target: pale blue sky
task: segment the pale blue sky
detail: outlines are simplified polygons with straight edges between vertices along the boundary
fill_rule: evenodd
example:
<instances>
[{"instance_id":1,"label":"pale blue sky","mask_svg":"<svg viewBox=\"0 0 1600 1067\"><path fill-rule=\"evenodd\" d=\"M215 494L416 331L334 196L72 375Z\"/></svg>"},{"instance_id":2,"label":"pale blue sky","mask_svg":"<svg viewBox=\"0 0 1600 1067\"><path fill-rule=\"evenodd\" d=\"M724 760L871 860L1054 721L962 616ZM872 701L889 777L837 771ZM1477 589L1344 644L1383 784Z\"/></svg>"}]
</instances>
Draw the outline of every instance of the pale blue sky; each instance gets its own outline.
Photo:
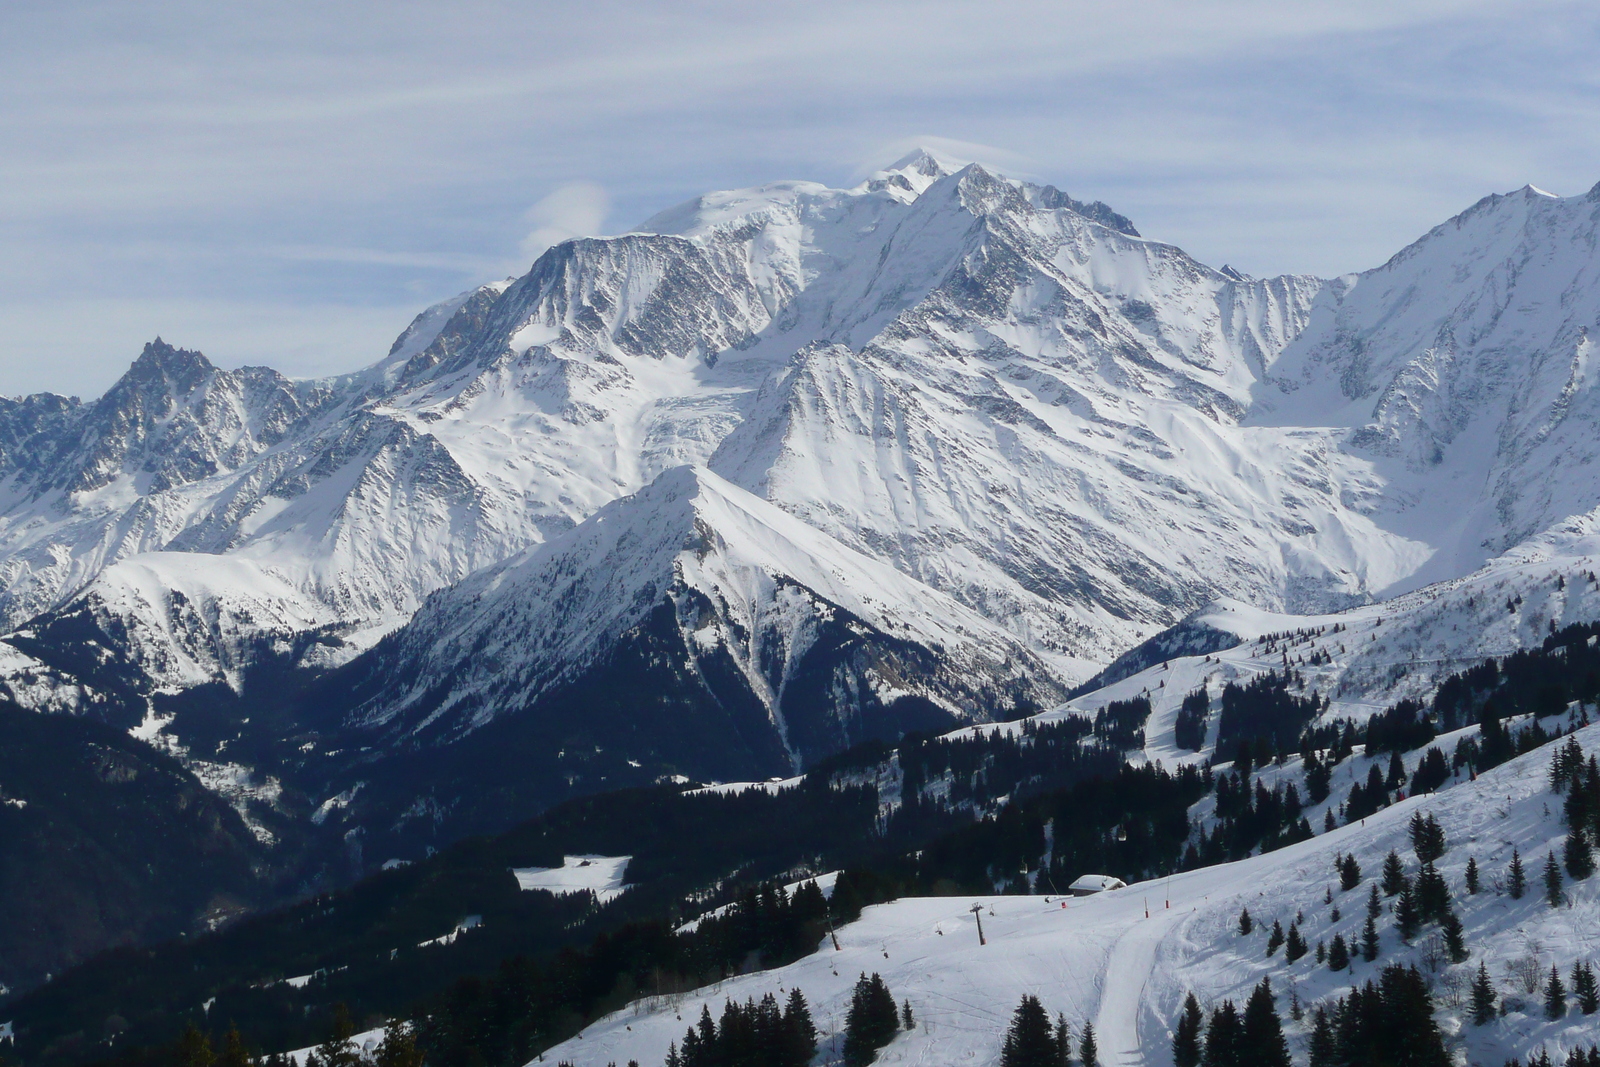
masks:
<instances>
[{"instance_id":1,"label":"pale blue sky","mask_svg":"<svg viewBox=\"0 0 1600 1067\"><path fill-rule=\"evenodd\" d=\"M298 376L350 369L375 360L420 307L481 281L523 271L540 244L569 231L616 232L699 192L789 177L847 184L926 138L1117 208L1149 235L1255 274L1367 269L1480 196L1530 183L1569 196L1600 182L1600 8L1591 3L1321 0L1076 2L534 3L9 3L0 8L0 394L43 389L97 395L156 333L229 365L264 363Z\"/></svg>"}]
</instances>

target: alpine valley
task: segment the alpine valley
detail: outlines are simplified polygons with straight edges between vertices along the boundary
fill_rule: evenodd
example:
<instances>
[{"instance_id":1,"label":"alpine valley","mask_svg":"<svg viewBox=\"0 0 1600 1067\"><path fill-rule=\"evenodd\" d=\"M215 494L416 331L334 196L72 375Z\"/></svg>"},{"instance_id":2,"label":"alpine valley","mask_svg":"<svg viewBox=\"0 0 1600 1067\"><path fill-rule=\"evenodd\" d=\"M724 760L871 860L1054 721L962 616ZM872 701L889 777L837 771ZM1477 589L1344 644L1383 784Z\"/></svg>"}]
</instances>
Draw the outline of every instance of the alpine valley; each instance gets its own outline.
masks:
<instances>
[{"instance_id":1,"label":"alpine valley","mask_svg":"<svg viewBox=\"0 0 1600 1067\"><path fill-rule=\"evenodd\" d=\"M433 1064L517 1064L546 1051L579 1064L676 1056L680 1008L594 961L650 921L707 955L674 964L672 995L735 974L734 998L800 982L843 1025L855 971L878 968L933 1012L941 975L979 965L943 943L943 893L1035 893L1095 866L1132 882L1184 869L1197 911L1140 928L1129 895L1075 923L1062 1010L1100 1023L1108 1062L1164 1063L1185 990L1244 999L1260 976L1219 949L1244 898L1267 922L1318 906L1335 851L1376 872L1412 812L1434 814L1486 864L1552 847L1544 743L1586 725L1600 693L1591 665L1600 614L1600 275L1600 189L1565 199L1531 188L1485 198L1368 272L1255 279L1145 236L1113 208L920 151L848 190L795 181L697 197L621 235L564 241L528 270L426 309L365 371L307 382L254 366L230 371L157 338L97 401L42 394L0 402L0 912L31 917L0 934L0 970L26 1057L63 1065L111 1055L128 1034L154 1048L216 999L272 1052L308 1044L339 998L367 1022L412 1012ZM567 952L606 987L469 1054L435 997L517 955ZM746 889L840 869L848 893L796 920L794 944L741 943L727 920ZM1011 948L1002 974L965 994L987 1028L1050 978L1049 952ZM1338 767L1284 822L1241 837L1221 781L1251 782L1269 795ZM1511 1020L1495 1036L1451 1037L1461 1056L1524 1055L1564 1034ZM966 1032L954 1013L904 1046L998 1063L1000 1041ZM998 941L1050 945L1055 915L994 908ZM1524 957L1500 917L1470 913L1466 929L1505 967ZM830 917L848 963L810 954ZM1439 782L1423 747L1450 734L1452 761ZM1565 975L1581 938L1542 933ZM1571 924L1593 920L1595 887L1577 883ZM577 871L576 898L529 882ZM1296 1000L1338 994L1325 976L1297 985ZM41 887L74 916L37 906Z\"/></svg>"}]
</instances>

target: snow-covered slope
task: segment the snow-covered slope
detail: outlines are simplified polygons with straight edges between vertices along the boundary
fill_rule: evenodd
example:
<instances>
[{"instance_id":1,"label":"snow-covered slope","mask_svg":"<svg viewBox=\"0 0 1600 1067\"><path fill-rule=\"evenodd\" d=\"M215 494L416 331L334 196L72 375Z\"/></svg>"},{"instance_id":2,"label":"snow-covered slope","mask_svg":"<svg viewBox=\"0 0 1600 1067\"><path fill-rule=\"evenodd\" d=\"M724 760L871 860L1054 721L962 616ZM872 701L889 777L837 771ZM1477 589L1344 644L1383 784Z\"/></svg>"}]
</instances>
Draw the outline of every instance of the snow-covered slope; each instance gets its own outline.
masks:
<instances>
[{"instance_id":1,"label":"snow-covered slope","mask_svg":"<svg viewBox=\"0 0 1600 1067\"><path fill-rule=\"evenodd\" d=\"M1463 577L1439 583L1385 601L1333 614L1300 616L1265 611L1237 601L1217 601L1121 657L1104 672L1102 682L1068 703L1060 713L1090 714L1112 700L1148 694L1153 710L1147 731L1147 756L1171 762L1186 755L1173 745L1172 732L1183 697L1205 685L1214 703L1226 683L1244 684L1254 677L1289 666L1305 678L1306 690L1330 699L1322 720L1345 718L1358 722L1404 698L1426 702L1444 679L1492 658L1539 645L1551 630L1600 619L1600 519L1592 512L1558 524Z\"/></svg>"},{"instance_id":2,"label":"snow-covered slope","mask_svg":"<svg viewBox=\"0 0 1600 1067\"><path fill-rule=\"evenodd\" d=\"M1255 389L1250 426L1348 427L1347 451L1371 459L1386 488L1366 503L1380 527L1428 543L1434 556L1406 581L1407 586L1459 575L1569 516L1593 509L1595 501L1596 420L1600 415L1590 332L1600 321L1600 196L1599 186L1582 197L1559 198L1530 187L1502 196L1491 196L1433 230L1378 269L1331 283L1314 306L1304 331L1272 361Z\"/></svg>"},{"instance_id":3,"label":"snow-covered slope","mask_svg":"<svg viewBox=\"0 0 1600 1067\"><path fill-rule=\"evenodd\" d=\"M657 217L638 233L568 242L545 253L524 278L483 287L420 315L385 359L359 375L297 384L265 370L219 371L196 354L153 343L121 383L94 405L48 396L6 403L0 413L0 570L12 623L68 602L110 564L151 550L223 553L253 560L357 630L396 625L431 591L548 538L674 466L702 462L842 540L955 597L1050 654L1073 679L1220 591L1279 606L1357 595L1406 572L1413 549L1342 505L1365 469L1299 431L1237 429L1259 371L1298 332L1322 283L1294 277L1259 283L1208 269L1172 247L1145 240L1109 208L918 155L848 191L797 182L708 196ZM1299 520L1285 528L1282 499L1291 487Z\"/></svg>"},{"instance_id":4,"label":"snow-covered slope","mask_svg":"<svg viewBox=\"0 0 1600 1067\"><path fill-rule=\"evenodd\" d=\"M838 952L825 940L815 954L786 967L745 975L686 995L639 1000L544 1054L546 1061L596 1067L612 1062L657 1065L706 1005L718 1017L724 1001L804 990L825 1046L837 1042L857 974L879 972L897 999L909 1000L919 1022L880 1053L879 1062L997 1064L1005 1028L1022 994L1037 995L1050 1013L1062 1012L1078 1034L1092 1021L1105 1064L1170 1064L1170 1033L1186 993L1193 990L1207 1008L1225 998L1241 1004L1261 978L1270 976L1298 1063L1303 1061L1310 1012L1395 961L1420 966L1432 987L1449 1044L1470 1063L1492 1063L1548 1045L1553 1054L1596 1041L1594 1019L1574 1012L1556 1023L1543 1019L1539 997L1525 992L1513 979L1512 964L1532 956L1536 976L1590 957L1593 927L1600 921L1600 884L1568 881L1564 905L1550 909L1536 890L1516 902L1503 893L1503 874L1515 847L1533 868L1564 838L1559 799L1549 791L1548 750L1540 750L1436 794L1405 800L1365 820L1275 852L1080 899L1009 896L982 899L985 945L980 945L969 898L911 898L867 909L860 920L840 930ZM1471 958L1453 966L1430 950L1427 935L1403 945L1387 910L1379 920L1380 957L1335 973L1310 953L1292 964L1266 952L1266 928L1299 917L1307 942L1360 938L1367 892L1392 848L1417 872L1406 826L1418 811L1435 815L1445 830L1449 850L1440 864L1463 922ZM1465 1021L1464 982L1485 962L1510 1011L1481 1029ZM1364 875L1358 888L1340 893L1334 857L1354 854ZM1464 867L1471 856L1483 873L1484 890L1474 897L1464 890ZM1600 726L1576 734L1587 752L1600 750ZM1247 906L1257 926L1251 936L1239 935L1238 915ZM1309 1013L1306 1024L1288 1021L1291 997Z\"/></svg>"},{"instance_id":5,"label":"snow-covered slope","mask_svg":"<svg viewBox=\"0 0 1600 1067\"><path fill-rule=\"evenodd\" d=\"M1526 192L1487 199L1376 270L1328 283L1307 277L1250 280L1144 237L1108 207L917 153L850 190L794 181L700 197L618 237L574 239L544 253L525 276L485 286L423 313L372 368L323 382L292 382L262 368L222 372L199 355L153 342L121 382L94 404L44 395L0 404L0 614L26 630L0 664L9 691L38 707L96 706L99 661L115 665L135 695L219 678L237 686L257 660L335 666L408 621L429 595L512 559L443 601L463 605L536 557L524 555L632 494L666 508L679 497L653 488L676 468L698 464L819 534L784 533L796 555L781 566L817 598L842 549L885 565L879 616L838 605L886 635L897 618L918 648L940 648L939 663L873 684L983 716L999 705L954 683L995 650L1071 684L1220 596L1267 613L1328 612L1465 573L1600 506L1586 328L1600 311L1594 201ZM354 722L457 736L499 705L599 661L633 608L596 592L589 619L563 619L502 679L465 654L448 674L429 665L447 631L499 649L524 641L508 619L486 613L475 630L435 615L387 649L405 695L364 704ZM780 722L786 668L728 655L763 714ZM641 538L608 548L621 593L639 593L620 576L661 573L659 540ZM849 688L818 697L845 719L857 696ZM776 649L775 639L741 637L722 647Z\"/></svg>"},{"instance_id":6,"label":"snow-covered slope","mask_svg":"<svg viewBox=\"0 0 1600 1067\"><path fill-rule=\"evenodd\" d=\"M355 691L372 695L349 711L349 722L384 733L390 745L452 742L510 712L529 717L614 673L620 658L637 655L649 676L626 678L641 715L670 715L670 703L699 692L725 712L754 773L782 773L869 736L898 737L901 730L988 720L1061 694L1048 668L1010 633L947 597L836 541L701 467L674 467L638 492L605 507L573 530L430 597L410 625L349 667ZM700 776L726 770L721 751L739 742L684 731L705 756L682 769ZM653 676L672 663L673 680Z\"/></svg>"}]
</instances>

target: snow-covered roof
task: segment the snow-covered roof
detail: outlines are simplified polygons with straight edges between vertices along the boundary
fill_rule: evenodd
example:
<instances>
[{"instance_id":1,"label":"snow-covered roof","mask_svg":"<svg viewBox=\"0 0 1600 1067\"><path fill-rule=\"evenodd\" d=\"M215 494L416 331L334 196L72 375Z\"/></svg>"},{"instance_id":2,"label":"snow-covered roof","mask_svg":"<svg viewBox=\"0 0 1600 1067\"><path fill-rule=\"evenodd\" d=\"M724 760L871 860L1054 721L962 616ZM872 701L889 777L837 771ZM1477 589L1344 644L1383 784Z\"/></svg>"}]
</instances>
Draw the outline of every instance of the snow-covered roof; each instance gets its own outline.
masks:
<instances>
[{"instance_id":1,"label":"snow-covered roof","mask_svg":"<svg viewBox=\"0 0 1600 1067\"><path fill-rule=\"evenodd\" d=\"M1114 889L1124 888L1126 883L1119 879L1109 875L1093 874L1084 874L1074 881L1068 889L1072 892L1097 892Z\"/></svg>"}]
</instances>

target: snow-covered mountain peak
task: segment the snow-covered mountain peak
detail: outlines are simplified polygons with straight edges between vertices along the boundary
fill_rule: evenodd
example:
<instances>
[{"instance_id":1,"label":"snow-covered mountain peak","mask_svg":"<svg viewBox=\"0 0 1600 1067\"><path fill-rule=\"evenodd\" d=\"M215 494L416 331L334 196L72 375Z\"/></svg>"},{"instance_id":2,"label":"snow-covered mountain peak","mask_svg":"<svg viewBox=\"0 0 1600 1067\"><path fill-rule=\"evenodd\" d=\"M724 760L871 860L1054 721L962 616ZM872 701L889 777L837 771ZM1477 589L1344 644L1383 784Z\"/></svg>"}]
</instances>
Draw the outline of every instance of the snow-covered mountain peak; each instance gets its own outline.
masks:
<instances>
[{"instance_id":1,"label":"snow-covered mountain peak","mask_svg":"<svg viewBox=\"0 0 1600 1067\"><path fill-rule=\"evenodd\" d=\"M1459 575L1564 517L1591 509L1597 490L1588 468L1598 454L1592 427L1600 414L1588 331L1600 318L1600 213L1588 197L1557 198L1530 188L1486 198L1419 239L1382 266L1329 287L1312 309L1305 329L1270 362L1254 391L1248 423L1265 426L1347 426L1346 452L1370 460L1389 488L1373 513L1384 527L1434 545L1436 557L1409 585Z\"/></svg>"}]
</instances>

